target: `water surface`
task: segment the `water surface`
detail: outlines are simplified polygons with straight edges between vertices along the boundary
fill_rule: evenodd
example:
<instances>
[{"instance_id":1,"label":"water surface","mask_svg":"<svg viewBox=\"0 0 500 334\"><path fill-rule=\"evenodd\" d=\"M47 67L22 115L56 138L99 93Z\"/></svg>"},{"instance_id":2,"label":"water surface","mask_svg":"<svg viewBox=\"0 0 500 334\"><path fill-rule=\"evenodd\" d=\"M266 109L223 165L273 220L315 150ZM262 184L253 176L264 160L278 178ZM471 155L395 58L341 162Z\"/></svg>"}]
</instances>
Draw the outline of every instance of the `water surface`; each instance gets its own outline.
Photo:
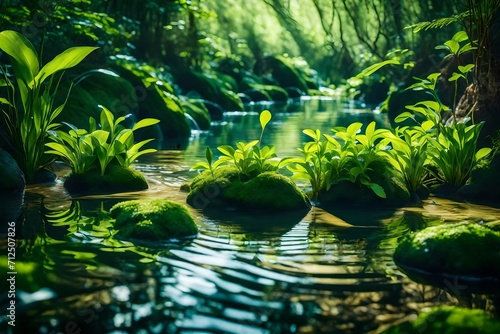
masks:
<instances>
[{"instance_id":1,"label":"water surface","mask_svg":"<svg viewBox=\"0 0 500 334\"><path fill-rule=\"evenodd\" d=\"M213 125L212 131L195 135L183 150L162 150L146 157L135 166L147 176L151 189L142 192L72 199L65 193L61 180L50 186L32 186L27 189L22 220L18 220L17 275L17 332L67 333L361 333L373 331L433 305L458 304L452 293L460 289L451 282L448 291L412 282L393 264L392 255L399 240L408 233L431 225L461 221L484 222L499 220L500 210L490 207L431 198L419 206L394 209L345 209L328 212L315 207L304 217L280 214L256 216L231 213L209 216L189 207L199 227L199 234L196 239L145 246L116 238L107 212L111 206L122 200L140 198L167 198L183 204L187 195L178 188L196 175L189 167L203 158L207 144L216 152L216 146L259 138L258 107L252 112L227 114L224 121ZM331 127L360 121L366 124L374 119L379 126L387 126L386 118L361 108L350 108L332 101L316 99L285 108L273 106L273 119L266 130L263 143L276 145L278 156L297 155L296 149L307 139L300 131L307 127L328 132ZM0 325L1 331L11 330L3 319ZM7 300L2 295L0 305L4 310ZM66 171L62 166L58 173L62 177Z\"/></svg>"}]
</instances>

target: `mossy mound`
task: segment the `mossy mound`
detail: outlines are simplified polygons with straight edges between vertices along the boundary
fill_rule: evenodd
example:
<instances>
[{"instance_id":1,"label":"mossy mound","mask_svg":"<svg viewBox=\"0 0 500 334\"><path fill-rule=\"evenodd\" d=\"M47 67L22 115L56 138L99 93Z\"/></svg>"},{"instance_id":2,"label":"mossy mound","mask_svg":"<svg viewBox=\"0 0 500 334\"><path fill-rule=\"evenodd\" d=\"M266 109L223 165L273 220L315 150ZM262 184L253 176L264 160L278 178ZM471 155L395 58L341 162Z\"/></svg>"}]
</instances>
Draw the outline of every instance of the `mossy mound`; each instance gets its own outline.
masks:
<instances>
[{"instance_id":1,"label":"mossy mound","mask_svg":"<svg viewBox=\"0 0 500 334\"><path fill-rule=\"evenodd\" d=\"M243 110L244 108L243 104L238 95L233 91L214 75L208 73L193 71L179 73L177 76L177 81L180 87L186 91L195 91L204 99L214 102L221 106L223 110L229 110L233 111L238 110Z\"/></svg>"},{"instance_id":2,"label":"mossy mound","mask_svg":"<svg viewBox=\"0 0 500 334\"><path fill-rule=\"evenodd\" d=\"M148 184L143 174L136 170L116 165L109 165L105 174L101 175L99 170L92 170L84 174L70 174L64 183L66 190L72 195L106 194L123 192L138 191L148 189Z\"/></svg>"},{"instance_id":3,"label":"mossy mound","mask_svg":"<svg viewBox=\"0 0 500 334\"><path fill-rule=\"evenodd\" d=\"M133 63L120 64L115 67L116 71L133 85L138 105L137 119L152 117L160 120L159 127L164 138L173 139L186 138L190 136L191 130L181 102L175 93L170 83L159 79L152 78L150 74Z\"/></svg>"},{"instance_id":4,"label":"mossy mound","mask_svg":"<svg viewBox=\"0 0 500 334\"><path fill-rule=\"evenodd\" d=\"M284 56L266 56L257 61L254 66L254 72L261 76L271 75L273 80L281 87L294 87L298 89L302 92L306 92L311 88L308 84L309 81L306 75L292 65L294 64Z\"/></svg>"},{"instance_id":5,"label":"mossy mound","mask_svg":"<svg viewBox=\"0 0 500 334\"><path fill-rule=\"evenodd\" d=\"M436 333L449 334L493 334L500 333L500 322L488 316L484 311L476 309L469 309L451 306L444 306L442 307L434 308L426 312L421 313L414 321L407 321L383 331L384 334L432 334Z\"/></svg>"},{"instance_id":6,"label":"mossy mound","mask_svg":"<svg viewBox=\"0 0 500 334\"><path fill-rule=\"evenodd\" d=\"M437 275L455 275L487 279L500 279L500 237L500 233L486 227L469 223L450 224L429 227L406 237L398 246L394 254L394 261L403 268L412 268Z\"/></svg>"},{"instance_id":7,"label":"mossy mound","mask_svg":"<svg viewBox=\"0 0 500 334\"><path fill-rule=\"evenodd\" d=\"M186 113L190 115L197 123L200 130L209 130L211 122L211 117L208 110L203 103L197 103L196 100L189 100L184 102L183 100L182 105Z\"/></svg>"},{"instance_id":8,"label":"mossy mound","mask_svg":"<svg viewBox=\"0 0 500 334\"><path fill-rule=\"evenodd\" d=\"M107 70L99 69L101 70L93 70L83 73L81 78L77 85L73 86L69 95L64 111L57 117L57 121L63 121L85 130L88 126L88 121L90 116L98 120L102 109L98 105L102 105L109 109L115 116L115 118L129 114L136 114L138 111L138 103L136 94L134 88L131 83L114 72ZM57 92L58 105L65 101L69 86L65 86Z\"/></svg>"},{"instance_id":9,"label":"mossy mound","mask_svg":"<svg viewBox=\"0 0 500 334\"><path fill-rule=\"evenodd\" d=\"M191 184L191 190L187 197L187 203L192 206L199 209L212 208L233 208L241 210L268 212L295 210L309 210L311 205L307 196L288 178L275 172L265 172L257 175L251 176L240 174L236 168L232 166L225 166L215 169L213 177L210 171L206 171L195 177Z\"/></svg>"},{"instance_id":10,"label":"mossy mound","mask_svg":"<svg viewBox=\"0 0 500 334\"><path fill-rule=\"evenodd\" d=\"M113 206L110 211L111 217L115 219L114 227L118 230L117 235L125 239L130 239L150 241L156 242L195 236L198 232L197 226L187 210L185 206L165 199L159 199L155 200L134 200L122 202Z\"/></svg>"}]
</instances>

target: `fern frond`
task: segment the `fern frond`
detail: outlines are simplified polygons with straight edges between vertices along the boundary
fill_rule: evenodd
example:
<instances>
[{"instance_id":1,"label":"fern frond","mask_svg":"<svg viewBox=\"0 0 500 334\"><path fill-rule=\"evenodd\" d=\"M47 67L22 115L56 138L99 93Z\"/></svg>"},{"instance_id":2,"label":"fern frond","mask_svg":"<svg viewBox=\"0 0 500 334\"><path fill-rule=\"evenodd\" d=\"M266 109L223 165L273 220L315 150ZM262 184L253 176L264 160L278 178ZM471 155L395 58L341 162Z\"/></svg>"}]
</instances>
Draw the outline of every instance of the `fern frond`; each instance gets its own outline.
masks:
<instances>
[{"instance_id":1,"label":"fern frond","mask_svg":"<svg viewBox=\"0 0 500 334\"><path fill-rule=\"evenodd\" d=\"M422 30L437 29L444 27L457 22L461 22L470 16L470 11L466 11L461 13L448 17L436 19L432 21L427 21L421 22L405 27L405 29L412 29L415 34Z\"/></svg>"}]
</instances>

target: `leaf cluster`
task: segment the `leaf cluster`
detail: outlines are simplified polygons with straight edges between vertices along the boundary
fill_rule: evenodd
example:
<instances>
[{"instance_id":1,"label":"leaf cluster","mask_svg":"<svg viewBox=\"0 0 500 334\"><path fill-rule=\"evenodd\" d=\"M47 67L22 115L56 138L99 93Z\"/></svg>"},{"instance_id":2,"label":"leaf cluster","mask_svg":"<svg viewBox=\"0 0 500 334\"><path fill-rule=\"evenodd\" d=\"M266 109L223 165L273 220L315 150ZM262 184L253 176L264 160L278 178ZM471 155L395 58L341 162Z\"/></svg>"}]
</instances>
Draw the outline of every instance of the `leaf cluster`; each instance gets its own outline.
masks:
<instances>
[{"instance_id":1,"label":"leaf cluster","mask_svg":"<svg viewBox=\"0 0 500 334\"><path fill-rule=\"evenodd\" d=\"M273 116L267 109L261 112L259 119L261 127L261 132L260 139L251 141L247 143L243 142L238 142L235 147L228 145L217 146L217 149L221 154L215 162L213 152L208 146L206 150L206 162L198 162L191 168L199 170L210 170L212 176L215 169L222 165L234 165L240 173L245 175L258 174L267 171L277 170L280 165L278 161L272 159L277 158L275 145L260 147L260 145L265 128Z\"/></svg>"},{"instance_id":2,"label":"leaf cluster","mask_svg":"<svg viewBox=\"0 0 500 334\"><path fill-rule=\"evenodd\" d=\"M10 57L15 81L10 80L7 69L0 68L4 76L4 80L0 84L7 87L7 98L0 98L1 111L0 116L6 128L6 134L15 158L29 183L31 181L36 171L47 163L47 158L44 154L44 146L47 139L47 132L57 126L55 119L64 110L65 102L58 106L54 106L55 96L62 78L62 73L57 79L55 75L80 63L86 56L97 48L93 47L73 47L64 51L42 67L37 53L28 39L21 34L10 30L0 32L0 49Z\"/></svg>"},{"instance_id":3,"label":"leaf cluster","mask_svg":"<svg viewBox=\"0 0 500 334\"><path fill-rule=\"evenodd\" d=\"M136 123L132 129L124 128L121 124L125 119L125 117L120 117L115 120L113 114L103 106L100 116L100 128L97 127L96 119L89 117L89 130L82 129L78 129L71 124L65 123L70 129L67 133L60 130L50 131L51 138L53 141L46 144L49 149L45 153L58 155L69 164L74 174L82 174L95 168L99 168L101 175L105 174L107 166L111 163L116 163L124 167L128 167L139 157L145 154L156 152L156 149L149 149L141 150L142 147L154 139L149 139L136 143L134 140L134 131L138 129L153 125L159 122L159 120L150 118L143 119Z\"/></svg>"}]
</instances>

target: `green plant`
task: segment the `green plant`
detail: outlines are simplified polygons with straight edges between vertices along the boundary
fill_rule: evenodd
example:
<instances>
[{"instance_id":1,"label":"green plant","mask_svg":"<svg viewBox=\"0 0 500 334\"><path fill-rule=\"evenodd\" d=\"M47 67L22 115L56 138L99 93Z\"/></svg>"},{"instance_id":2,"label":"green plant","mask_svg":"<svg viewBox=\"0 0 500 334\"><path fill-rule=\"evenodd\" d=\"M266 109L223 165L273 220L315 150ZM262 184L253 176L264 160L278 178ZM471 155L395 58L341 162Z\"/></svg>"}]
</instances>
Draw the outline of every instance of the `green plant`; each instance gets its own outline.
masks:
<instances>
[{"instance_id":1,"label":"green plant","mask_svg":"<svg viewBox=\"0 0 500 334\"><path fill-rule=\"evenodd\" d=\"M360 133L362 123L356 122L346 127L336 127L332 129L334 136L323 134L318 130L307 129L302 132L314 140L298 150L302 153L302 158L285 158L282 163L292 172L294 179L304 179L310 182L312 190L312 198L316 200L322 191L327 191L338 182L345 180L369 188L378 196L382 198L387 197L384 188L375 180L378 172L385 172L380 169L390 165L382 151L381 140L389 130L375 128L375 122L371 122L367 127L364 134Z\"/></svg>"},{"instance_id":2,"label":"green plant","mask_svg":"<svg viewBox=\"0 0 500 334\"><path fill-rule=\"evenodd\" d=\"M63 123L70 127L69 133L58 130L49 132L53 141L46 144L49 149L46 153L61 156L70 166L74 174L82 174L94 168L99 168L101 175L105 174L106 168L111 162L115 162L124 167L128 167L139 157L145 154L156 152L156 149L151 149L139 150L145 145L154 139L148 139L134 144L134 131L158 123L158 119L147 118L141 120L134 125L132 129L127 129L120 125L125 119L125 117L120 117L115 120L113 114L107 109L102 107L100 118L100 123L101 129L97 129L97 125L95 119L91 117L89 120L89 131L83 129L79 129L67 123Z\"/></svg>"},{"instance_id":3,"label":"green plant","mask_svg":"<svg viewBox=\"0 0 500 334\"><path fill-rule=\"evenodd\" d=\"M247 143L243 142L238 142L235 149L232 145L226 145L216 147L222 154L214 163L213 158L213 151L207 146L206 153L207 162L198 162L191 168L201 170L210 170L212 174L215 169L221 165L228 164L234 164L240 173L248 175L255 173L261 173L265 171L274 170L278 169L278 162L271 160L276 157L275 146L265 146L261 148L260 145L265 128L273 116L268 110L264 110L260 115L259 119L261 127L261 132L259 140L254 140Z\"/></svg>"},{"instance_id":4,"label":"green plant","mask_svg":"<svg viewBox=\"0 0 500 334\"><path fill-rule=\"evenodd\" d=\"M396 128L393 133L388 133L382 144L390 144L392 149L383 151L387 156L389 161L402 175L406 185L410 193L414 193L424 185L424 181L427 179L429 172L427 168L429 164L428 153L428 140L425 126L411 127ZM429 127L429 122L425 124Z\"/></svg>"},{"instance_id":5,"label":"green plant","mask_svg":"<svg viewBox=\"0 0 500 334\"><path fill-rule=\"evenodd\" d=\"M36 172L50 161L44 153L45 145L48 135L47 131L53 129L58 125L53 121L63 110L65 103L54 108L54 100L62 78L62 73L59 78L55 78L56 74L79 64L96 47L72 47L57 56L42 67L38 56L31 43L21 34L14 31L7 30L0 32L0 49L10 56L13 73L15 77L15 85L10 79L5 68L0 67L4 77L3 85L7 87L7 98L0 98L2 109L0 115L12 153L25 175L27 182L31 182Z\"/></svg>"},{"instance_id":6,"label":"green plant","mask_svg":"<svg viewBox=\"0 0 500 334\"><path fill-rule=\"evenodd\" d=\"M490 154L492 148L486 147L482 148L476 152L478 138L483 125L483 123L468 125L461 123L454 123L451 125L443 128L441 133L436 137L431 137L428 139L430 143L429 152L431 159L439 168L440 174L435 175L438 179L442 179L446 183L456 188L458 188L467 182L473 169L477 166L478 162Z\"/></svg>"}]
</instances>

